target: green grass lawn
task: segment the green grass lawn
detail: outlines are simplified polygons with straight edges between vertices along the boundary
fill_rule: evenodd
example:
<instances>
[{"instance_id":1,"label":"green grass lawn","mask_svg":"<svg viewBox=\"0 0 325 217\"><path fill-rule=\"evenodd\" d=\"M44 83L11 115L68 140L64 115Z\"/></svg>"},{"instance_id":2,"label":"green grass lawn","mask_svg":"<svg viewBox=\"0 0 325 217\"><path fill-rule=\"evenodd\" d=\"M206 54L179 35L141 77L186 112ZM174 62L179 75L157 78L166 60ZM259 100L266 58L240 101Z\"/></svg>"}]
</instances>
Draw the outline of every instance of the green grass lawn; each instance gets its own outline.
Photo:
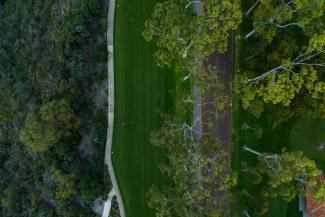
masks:
<instances>
[{"instance_id":1,"label":"green grass lawn","mask_svg":"<svg viewBox=\"0 0 325 217\"><path fill-rule=\"evenodd\" d=\"M154 217L154 212L146 205L146 193L152 185L160 186L166 182L166 177L160 173L158 166L164 162L164 153L152 146L149 141L149 136L151 131L160 127L162 118L159 112L174 112L174 102L171 94L175 92L174 77L172 72L157 68L153 59L154 46L144 41L141 35L144 25L145 20L149 18L156 0L117 0L115 28L115 89L116 87L115 124L113 142L113 163L124 200L127 214L127 217Z\"/></svg>"},{"instance_id":2,"label":"green grass lawn","mask_svg":"<svg viewBox=\"0 0 325 217\"><path fill-rule=\"evenodd\" d=\"M310 158L316 161L318 165L319 169L325 170L325 150L319 150L319 144L325 144L325 120L314 119L306 115L297 119L294 124L291 131L290 136L289 150L302 151Z\"/></svg>"}]
</instances>

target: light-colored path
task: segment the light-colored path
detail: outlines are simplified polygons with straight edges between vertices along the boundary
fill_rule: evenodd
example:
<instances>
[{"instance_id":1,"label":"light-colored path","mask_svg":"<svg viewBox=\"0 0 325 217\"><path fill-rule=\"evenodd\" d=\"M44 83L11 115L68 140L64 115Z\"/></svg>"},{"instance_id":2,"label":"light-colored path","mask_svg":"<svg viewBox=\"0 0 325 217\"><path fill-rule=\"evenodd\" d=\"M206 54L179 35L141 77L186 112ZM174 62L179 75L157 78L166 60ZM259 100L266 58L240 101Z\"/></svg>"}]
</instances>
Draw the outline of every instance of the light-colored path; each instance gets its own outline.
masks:
<instances>
[{"instance_id":1,"label":"light-colored path","mask_svg":"<svg viewBox=\"0 0 325 217\"><path fill-rule=\"evenodd\" d=\"M116 194L114 190L114 188L112 188L110 193L109 194L107 199L105 203L104 202L104 207L102 215L104 217L104 216L107 217L109 216L112 205L112 202L115 195L116 197Z\"/></svg>"},{"instance_id":2,"label":"light-colored path","mask_svg":"<svg viewBox=\"0 0 325 217\"><path fill-rule=\"evenodd\" d=\"M113 132L114 126L114 110L115 100L114 77L114 28L115 8L116 4L115 0L109 0L108 22L107 37L108 59L108 121L107 138L105 154L105 164L107 165L112 184L113 188L114 195L109 194L108 200L115 195L117 199L120 211L121 217L126 217L124 205L122 196L119 187L114 170L111 157L112 151ZM105 205L102 217L108 217L109 213L107 210L111 208Z\"/></svg>"}]
</instances>

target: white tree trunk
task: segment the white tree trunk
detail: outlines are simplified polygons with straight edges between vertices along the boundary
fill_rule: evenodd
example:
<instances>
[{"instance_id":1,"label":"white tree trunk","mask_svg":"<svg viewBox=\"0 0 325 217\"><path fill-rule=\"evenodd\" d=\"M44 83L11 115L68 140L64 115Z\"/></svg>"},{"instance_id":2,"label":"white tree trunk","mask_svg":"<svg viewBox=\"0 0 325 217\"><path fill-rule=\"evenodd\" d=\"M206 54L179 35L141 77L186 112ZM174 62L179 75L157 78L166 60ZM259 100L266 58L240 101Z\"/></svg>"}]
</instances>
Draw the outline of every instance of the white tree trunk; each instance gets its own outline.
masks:
<instances>
[{"instance_id":1,"label":"white tree trunk","mask_svg":"<svg viewBox=\"0 0 325 217\"><path fill-rule=\"evenodd\" d=\"M182 56L182 58L187 58L188 51L193 45L193 41L190 42L190 43L186 48Z\"/></svg>"},{"instance_id":2,"label":"white tree trunk","mask_svg":"<svg viewBox=\"0 0 325 217\"><path fill-rule=\"evenodd\" d=\"M246 209L245 211L244 209L243 214L247 217L251 217Z\"/></svg>"},{"instance_id":3,"label":"white tree trunk","mask_svg":"<svg viewBox=\"0 0 325 217\"><path fill-rule=\"evenodd\" d=\"M243 147L244 150L256 155L261 156L262 154L261 153L246 146Z\"/></svg>"},{"instance_id":4,"label":"white tree trunk","mask_svg":"<svg viewBox=\"0 0 325 217\"><path fill-rule=\"evenodd\" d=\"M248 16L255 8L258 4L259 4L260 0L257 0L245 14L245 16Z\"/></svg>"},{"instance_id":5,"label":"white tree trunk","mask_svg":"<svg viewBox=\"0 0 325 217\"><path fill-rule=\"evenodd\" d=\"M191 5L195 3L203 5L203 3L202 2L198 0L193 0L195 1L191 1L185 6L185 10L186 9L191 6Z\"/></svg>"},{"instance_id":6,"label":"white tree trunk","mask_svg":"<svg viewBox=\"0 0 325 217\"><path fill-rule=\"evenodd\" d=\"M257 30L256 28L252 30L252 31L245 35L245 39L247 39L253 35Z\"/></svg>"},{"instance_id":7,"label":"white tree trunk","mask_svg":"<svg viewBox=\"0 0 325 217\"><path fill-rule=\"evenodd\" d=\"M277 22L276 26L281 29L291 26L299 26L299 24L297 23L291 23L284 25L278 24Z\"/></svg>"}]
</instances>

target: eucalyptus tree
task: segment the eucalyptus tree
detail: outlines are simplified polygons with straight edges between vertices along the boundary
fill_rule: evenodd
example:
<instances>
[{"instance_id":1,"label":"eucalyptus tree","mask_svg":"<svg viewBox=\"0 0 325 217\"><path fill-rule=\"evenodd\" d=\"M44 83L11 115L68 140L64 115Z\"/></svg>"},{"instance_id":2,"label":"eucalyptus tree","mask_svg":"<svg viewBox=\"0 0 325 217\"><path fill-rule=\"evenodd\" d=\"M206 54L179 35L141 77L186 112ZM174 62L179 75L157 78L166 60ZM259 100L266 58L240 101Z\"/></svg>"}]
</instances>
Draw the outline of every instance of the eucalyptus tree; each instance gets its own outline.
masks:
<instances>
[{"instance_id":1,"label":"eucalyptus tree","mask_svg":"<svg viewBox=\"0 0 325 217\"><path fill-rule=\"evenodd\" d=\"M306 187L314 189L315 194L320 193L325 186L325 182L319 182L320 172L317 168L315 161L308 159L301 151L287 152L284 148L280 154L270 153L261 153L245 146L244 150L256 155L257 155L258 163L255 169L262 177L265 177L265 186L261 192L264 197L279 197L285 200L290 201L298 195L306 193ZM261 183L264 180L260 180Z\"/></svg>"},{"instance_id":2,"label":"eucalyptus tree","mask_svg":"<svg viewBox=\"0 0 325 217\"><path fill-rule=\"evenodd\" d=\"M51 147L57 144L61 139L70 137L74 130L78 129L80 124L79 120L75 117L71 111L69 103L65 100L60 100L58 101L52 101L44 105L39 108L33 108L27 116L25 123L24 129L21 131L20 136L21 141L25 143L31 149L36 152L45 152Z\"/></svg>"},{"instance_id":3,"label":"eucalyptus tree","mask_svg":"<svg viewBox=\"0 0 325 217\"><path fill-rule=\"evenodd\" d=\"M66 199L73 196L74 195L76 195L77 191L77 190L73 175L69 174L66 174L60 170L57 169L53 171L52 177L56 183L56 185L57 185L55 194L57 199Z\"/></svg>"},{"instance_id":4,"label":"eucalyptus tree","mask_svg":"<svg viewBox=\"0 0 325 217\"><path fill-rule=\"evenodd\" d=\"M241 86L239 89L242 95L243 108L249 109L258 116L263 112L265 104L278 105L282 106L282 108L294 108L293 111L298 113L307 112L316 117L321 118L325 118L325 83L323 74L324 72L325 60L324 56L325 48L325 31L321 32L323 33L317 34L310 38L309 43L300 53L293 58L288 57L280 59L280 64L267 70L254 77L248 75L255 75L258 73L246 72L241 76Z\"/></svg>"},{"instance_id":5,"label":"eucalyptus tree","mask_svg":"<svg viewBox=\"0 0 325 217\"><path fill-rule=\"evenodd\" d=\"M253 16L252 16L254 28L250 32L246 34L245 38L248 38L255 34L262 37L270 42L276 34L278 30L284 29L292 26L296 26L300 28L305 29L318 18L322 16L325 8L325 4L323 0L257 0L247 12L246 15L248 15L253 11Z\"/></svg>"},{"instance_id":6,"label":"eucalyptus tree","mask_svg":"<svg viewBox=\"0 0 325 217\"><path fill-rule=\"evenodd\" d=\"M157 49L154 55L159 66L171 66L175 61L179 65L185 65L190 64L195 61L196 55L204 58L208 56L216 50L220 52L225 52L227 48L228 37L231 30L235 30L241 21L241 12L238 0L191 1L177 0L167 0L156 5L150 19L146 21L143 33L144 38L148 41L153 41L157 47ZM193 11L193 6L200 6L195 9Z\"/></svg>"},{"instance_id":7,"label":"eucalyptus tree","mask_svg":"<svg viewBox=\"0 0 325 217\"><path fill-rule=\"evenodd\" d=\"M225 84L225 79L226 73L214 66L210 65L201 70L198 69L200 76L197 76L197 83L200 87L201 95L204 96L201 100L195 100L196 98L195 93L192 93L184 97L183 103L188 104L198 105L202 107L208 107L212 109L203 109L208 111L210 118L222 118L225 112L231 105L231 101L228 89L227 84ZM216 122L216 119L209 121Z\"/></svg>"},{"instance_id":8,"label":"eucalyptus tree","mask_svg":"<svg viewBox=\"0 0 325 217\"><path fill-rule=\"evenodd\" d=\"M164 187L159 192L156 188L152 188L148 193L149 199L149 206L156 210L156 216L173 217L178 217L189 216L194 217L198 216L207 217L213 216L218 217L228 214L229 210L225 208L230 200L230 189L236 182L236 175L231 174L229 170L228 164L230 160L229 150L221 146L218 141L206 135L201 135L199 143L183 124L178 124L172 121L167 121L164 127L157 131L153 132L151 141L166 151L168 159L167 164L161 166L162 171L168 175L171 179L171 183ZM218 192L219 197L213 196Z\"/></svg>"}]
</instances>

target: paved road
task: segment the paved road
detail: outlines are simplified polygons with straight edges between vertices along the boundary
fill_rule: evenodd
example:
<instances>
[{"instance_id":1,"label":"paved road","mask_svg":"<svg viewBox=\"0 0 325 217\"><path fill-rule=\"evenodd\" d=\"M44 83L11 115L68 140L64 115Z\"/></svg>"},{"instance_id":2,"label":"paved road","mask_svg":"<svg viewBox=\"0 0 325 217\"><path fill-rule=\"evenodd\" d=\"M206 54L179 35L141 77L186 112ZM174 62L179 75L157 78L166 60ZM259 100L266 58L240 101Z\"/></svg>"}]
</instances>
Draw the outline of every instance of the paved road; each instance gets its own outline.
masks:
<instances>
[{"instance_id":1,"label":"paved road","mask_svg":"<svg viewBox=\"0 0 325 217\"><path fill-rule=\"evenodd\" d=\"M228 38L228 48L226 53L222 54L215 52L207 59L206 63L206 67L210 64L225 72L225 75L223 79L226 87L227 92L231 99L232 89L232 52L233 48L232 35L231 33ZM209 130L212 130L212 132L224 145L231 146L231 108L230 106L224 111L225 117L218 120ZM216 108L210 104L201 109L206 109L213 113L216 113ZM211 96L207 96L203 96L203 101L209 102L215 100ZM203 124L203 131L208 131L208 127L207 124ZM210 95L215 96L215 93Z\"/></svg>"},{"instance_id":2,"label":"paved road","mask_svg":"<svg viewBox=\"0 0 325 217\"><path fill-rule=\"evenodd\" d=\"M223 113L225 115L221 118L219 118L215 121L208 120L211 113L214 114L217 112L214 104L207 104L201 107L203 112L202 117L202 132L211 134L221 143L222 148L231 150L231 105L227 106L224 111L217 111ZM232 86L232 55L233 47L232 32L228 38L228 48L226 53L222 54L217 52L213 53L207 60L205 64L206 68L210 64L225 72L223 79L224 83L226 87L226 90L229 95L231 100ZM202 96L202 102L209 102L214 101L218 94L207 93ZM229 210L229 212L225 212L223 217L227 217L231 216L230 209L231 204L230 199L225 201L225 210ZM231 172L231 153L229 150L229 154L225 159L228 168L227 171ZM217 198L225 194L223 192L214 192L215 197ZM206 123L209 122L209 125Z\"/></svg>"},{"instance_id":3,"label":"paved road","mask_svg":"<svg viewBox=\"0 0 325 217\"><path fill-rule=\"evenodd\" d=\"M115 99L114 76L114 28L115 8L115 4L116 4L115 0L109 0L108 22L107 37L108 59L108 121L107 138L105 154L105 164L107 165L109 173L113 187L113 191L116 195L120 211L121 217L126 217L126 215L122 196L119 187L114 170L111 157L112 151L111 152L112 147L114 123L114 113ZM107 213L108 206L104 206L105 209L103 213L102 217L108 217L108 211Z\"/></svg>"}]
</instances>

